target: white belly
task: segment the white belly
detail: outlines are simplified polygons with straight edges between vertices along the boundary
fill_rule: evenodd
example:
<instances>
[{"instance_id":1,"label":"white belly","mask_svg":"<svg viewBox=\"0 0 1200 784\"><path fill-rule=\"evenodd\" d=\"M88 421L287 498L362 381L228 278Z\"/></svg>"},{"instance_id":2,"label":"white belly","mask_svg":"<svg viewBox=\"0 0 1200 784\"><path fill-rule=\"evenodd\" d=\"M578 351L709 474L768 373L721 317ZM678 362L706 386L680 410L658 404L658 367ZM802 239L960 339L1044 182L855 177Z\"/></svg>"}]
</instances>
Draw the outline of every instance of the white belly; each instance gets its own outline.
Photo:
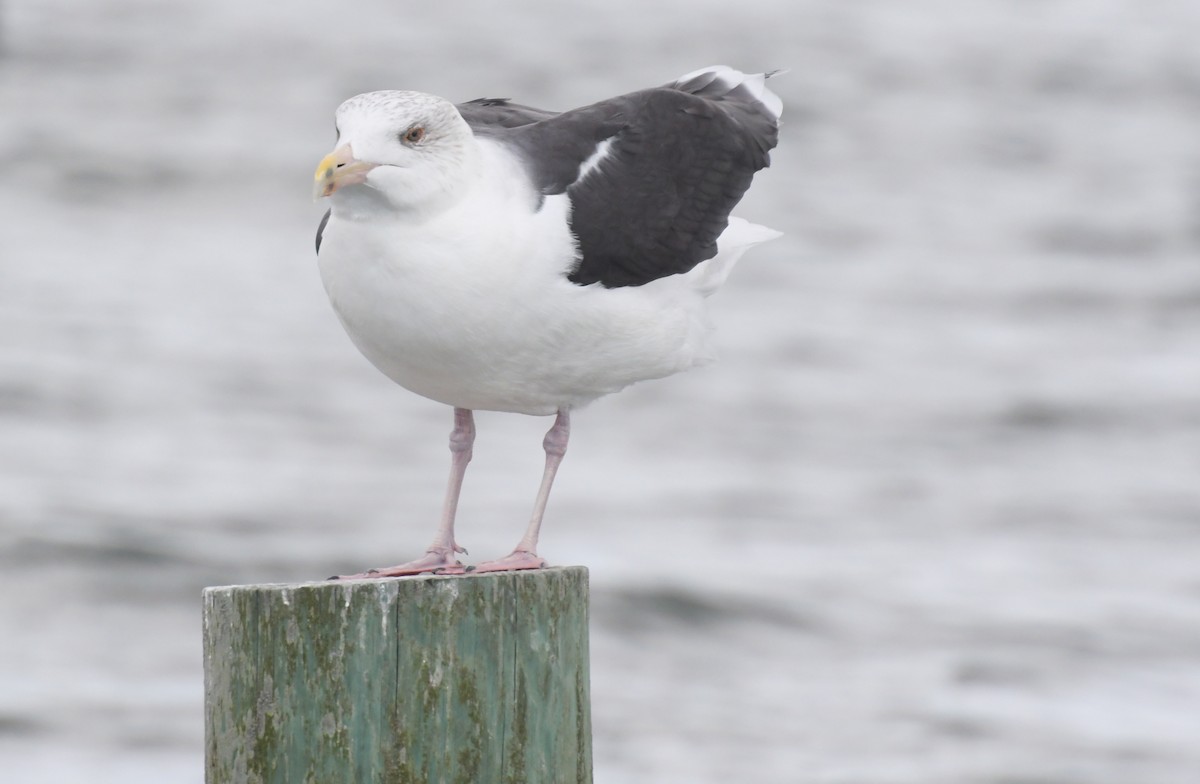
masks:
<instances>
[{"instance_id":1,"label":"white belly","mask_svg":"<svg viewBox=\"0 0 1200 784\"><path fill-rule=\"evenodd\" d=\"M566 225L567 197L550 197L534 217L523 204L483 225L469 221L470 233L453 228L465 224L455 209L478 215L468 203L418 225L386 220L351 221L332 216L325 230L319 260L322 279L333 305L354 343L384 374L411 391L451 406L542 415L578 406L637 381L665 376L688 368L707 358L701 295L679 275L636 288L580 287L566 280L575 248Z\"/></svg>"}]
</instances>

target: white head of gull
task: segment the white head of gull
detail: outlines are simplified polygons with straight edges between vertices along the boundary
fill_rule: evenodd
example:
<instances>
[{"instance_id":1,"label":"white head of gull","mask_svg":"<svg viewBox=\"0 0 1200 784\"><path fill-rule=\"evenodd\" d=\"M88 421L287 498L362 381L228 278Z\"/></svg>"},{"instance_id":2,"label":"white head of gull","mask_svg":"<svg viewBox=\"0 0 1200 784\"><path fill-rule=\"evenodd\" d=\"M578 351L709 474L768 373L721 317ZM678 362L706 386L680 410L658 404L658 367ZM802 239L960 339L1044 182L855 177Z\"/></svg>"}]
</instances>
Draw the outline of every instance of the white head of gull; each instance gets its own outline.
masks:
<instances>
[{"instance_id":1,"label":"white head of gull","mask_svg":"<svg viewBox=\"0 0 1200 784\"><path fill-rule=\"evenodd\" d=\"M537 538L553 480L567 448L571 410L638 381L661 378L712 359L704 300L724 283L733 265L749 247L779 234L729 215L776 144L781 103L765 84L769 74L747 75L723 65L692 72L663 87L642 90L559 114L497 99L480 99L457 105L436 96L406 91L373 92L349 99L336 110L337 145L315 171L314 194L332 202L316 234L320 273L332 305L353 342L372 363L400 386L454 408L452 467L444 508L434 540L422 558L350 577L541 568ZM474 409L556 416L544 441L546 467L529 526L511 555L472 567L462 566L454 530L456 505L475 436Z\"/></svg>"}]
</instances>

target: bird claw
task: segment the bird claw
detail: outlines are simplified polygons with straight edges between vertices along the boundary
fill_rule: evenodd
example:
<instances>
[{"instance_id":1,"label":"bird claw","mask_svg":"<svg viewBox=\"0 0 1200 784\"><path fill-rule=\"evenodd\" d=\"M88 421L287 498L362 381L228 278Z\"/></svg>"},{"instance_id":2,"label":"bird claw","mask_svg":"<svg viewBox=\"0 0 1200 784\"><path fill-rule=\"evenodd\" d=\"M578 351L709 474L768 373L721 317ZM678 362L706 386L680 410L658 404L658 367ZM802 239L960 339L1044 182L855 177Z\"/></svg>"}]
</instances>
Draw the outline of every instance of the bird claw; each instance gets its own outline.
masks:
<instances>
[{"instance_id":1,"label":"bird claw","mask_svg":"<svg viewBox=\"0 0 1200 784\"><path fill-rule=\"evenodd\" d=\"M546 561L534 552L522 550L517 550L509 555L502 558L482 563L472 568L474 573L484 573L502 571L529 570L543 569L547 566Z\"/></svg>"},{"instance_id":2,"label":"bird claw","mask_svg":"<svg viewBox=\"0 0 1200 784\"><path fill-rule=\"evenodd\" d=\"M336 576L330 579L373 579L414 575L430 573L437 574L463 574L464 567L454 556L452 551L430 551L422 558L399 565L382 568L372 568L358 574Z\"/></svg>"}]
</instances>

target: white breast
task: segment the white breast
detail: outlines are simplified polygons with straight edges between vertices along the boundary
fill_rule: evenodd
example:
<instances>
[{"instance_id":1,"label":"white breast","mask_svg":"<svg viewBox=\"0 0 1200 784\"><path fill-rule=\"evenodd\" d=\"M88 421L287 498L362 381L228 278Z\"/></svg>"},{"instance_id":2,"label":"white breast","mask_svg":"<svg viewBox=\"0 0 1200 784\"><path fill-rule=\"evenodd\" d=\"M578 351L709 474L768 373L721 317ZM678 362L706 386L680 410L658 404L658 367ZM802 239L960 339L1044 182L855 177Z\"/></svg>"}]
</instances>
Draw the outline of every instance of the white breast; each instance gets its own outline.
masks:
<instances>
[{"instance_id":1,"label":"white breast","mask_svg":"<svg viewBox=\"0 0 1200 784\"><path fill-rule=\"evenodd\" d=\"M569 201L566 196L546 197L540 208L517 165L503 150L481 141L482 173L454 205L442 213L415 222L401 215L379 213L351 220L334 212L324 232L319 259L321 277L334 307L355 345L386 375L415 393L456 407L541 414L574 407L638 381L672 374L707 359L706 334L698 276L677 276L634 288L580 287L566 280L576 254L568 226Z\"/></svg>"}]
</instances>

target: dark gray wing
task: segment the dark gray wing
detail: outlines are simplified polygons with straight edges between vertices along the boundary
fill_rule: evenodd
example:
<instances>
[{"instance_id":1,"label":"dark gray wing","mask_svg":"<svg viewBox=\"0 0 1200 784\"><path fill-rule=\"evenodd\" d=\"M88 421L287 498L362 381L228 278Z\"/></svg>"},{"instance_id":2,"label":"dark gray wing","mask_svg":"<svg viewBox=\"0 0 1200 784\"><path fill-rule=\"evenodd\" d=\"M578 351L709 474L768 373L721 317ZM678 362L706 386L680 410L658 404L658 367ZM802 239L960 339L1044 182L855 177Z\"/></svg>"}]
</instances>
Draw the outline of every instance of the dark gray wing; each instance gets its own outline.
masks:
<instances>
[{"instance_id":1,"label":"dark gray wing","mask_svg":"<svg viewBox=\"0 0 1200 784\"><path fill-rule=\"evenodd\" d=\"M572 201L571 228L579 241L580 259L568 278L581 286L598 282L607 287L638 286L669 275L684 273L717 253L716 240L728 225L729 214L750 185L754 173L769 164L769 151L777 143L778 117L751 96L690 84L644 90L522 125L477 127L475 132L500 139L519 151L542 194L566 193ZM598 164L580 177L582 166L606 140L609 144Z\"/></svg>"},{"instance_id":2,"label":"dark gray wing","mask_svg":"<svg viewBox=\"0 0 1200 784\"><path fill-rule=\"evenodd\" d=\"M513 128L554 117L558 113L513 103L509 99L479 98L456 106L462 116L474 130L490 127Z\"/></svg>"}]
</instances>

